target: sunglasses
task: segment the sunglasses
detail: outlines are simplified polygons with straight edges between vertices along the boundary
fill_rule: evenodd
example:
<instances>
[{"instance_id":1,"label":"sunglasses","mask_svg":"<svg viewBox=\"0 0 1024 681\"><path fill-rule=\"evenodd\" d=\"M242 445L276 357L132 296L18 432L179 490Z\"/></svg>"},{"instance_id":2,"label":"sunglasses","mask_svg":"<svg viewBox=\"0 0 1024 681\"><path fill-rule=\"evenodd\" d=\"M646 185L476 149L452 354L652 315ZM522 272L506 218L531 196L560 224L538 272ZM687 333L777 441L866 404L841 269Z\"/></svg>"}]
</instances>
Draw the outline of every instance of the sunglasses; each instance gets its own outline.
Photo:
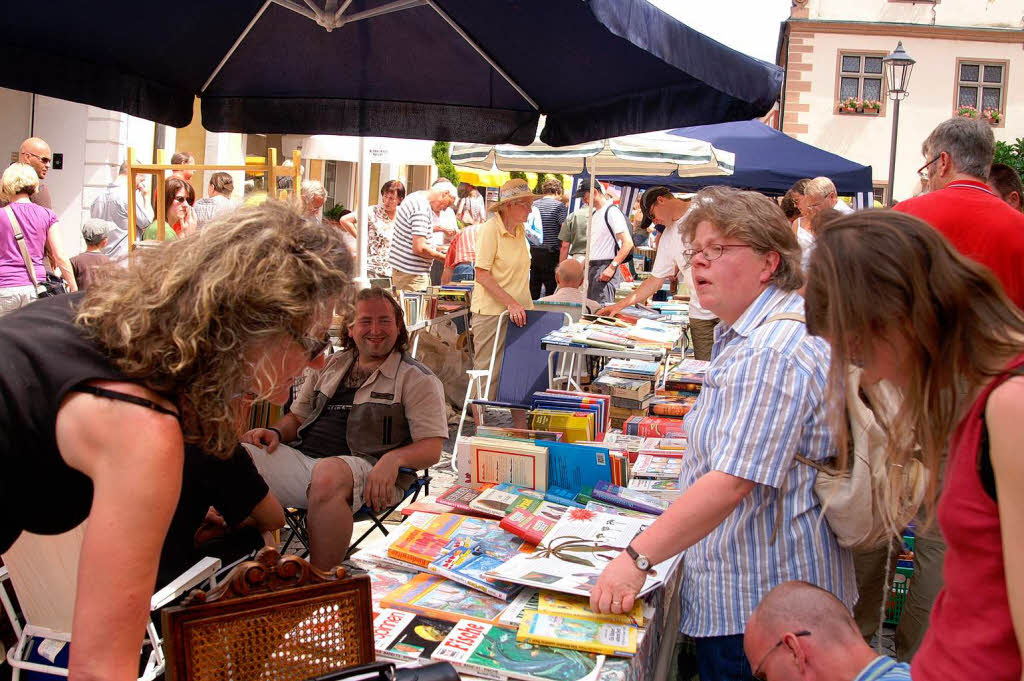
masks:
<instances>
[{"instance_id":1,"label":"sunglasses","mask_svg":"<svg viewBox=\"0 0 1024 681\"><path fill-rule=\"evenodd\" d=\"M49 157L45 157L31 152L22 152L28 155L34 157L40 160L41 163L45 166L51 166L53 160Z\"/></svg>"},{"instance_id":2,"label":"sunglasses","mask_svg":"<svg viewBox=\"0 0 1024 681\"><path fill-rule=\"evenodd\" d=\"M759 663L755 668L752 674L752 676L760 681L766 681L763 671L763 666L771 654L782 646L784 642L784 638L776 643L764 654ZM794 637L803 637L810 636L812 632L805 630L792 633Z\"/></svg>"},{"instance_id":3,"label":"sunglasses","mask_svg":"<svg viewBox=\"0 0 1024 681\"><path fill-rule=\"evenodd\" d=\"M331 344L330 335L326 332L322 338L303 337L295 339L306 353L307 357L310 361L314 360L324 353Z\"/></svg>"}]
</instances>

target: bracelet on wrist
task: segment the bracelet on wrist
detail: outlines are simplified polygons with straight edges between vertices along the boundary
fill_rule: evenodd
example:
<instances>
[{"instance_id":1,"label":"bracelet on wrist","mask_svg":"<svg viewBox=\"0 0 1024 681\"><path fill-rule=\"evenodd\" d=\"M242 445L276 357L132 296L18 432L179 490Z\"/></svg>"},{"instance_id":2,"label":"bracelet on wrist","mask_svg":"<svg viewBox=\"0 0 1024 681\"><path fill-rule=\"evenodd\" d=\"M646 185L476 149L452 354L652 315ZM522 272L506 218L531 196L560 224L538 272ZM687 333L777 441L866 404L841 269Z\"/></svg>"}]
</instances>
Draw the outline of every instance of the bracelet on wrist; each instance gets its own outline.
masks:
<instances>
[{"instance_id":1,"label":"bracelet on wrist","mask_svg":"<svg viewBox=\"0 0 1024 681\"><path fill-rule=\"evenodd\" d=\"M283 437L281 433L281 431L274 427L269 427L266 429L272 431L277 434L278 437L280 442L283 442Z\"/></svg>"}]
</instances>

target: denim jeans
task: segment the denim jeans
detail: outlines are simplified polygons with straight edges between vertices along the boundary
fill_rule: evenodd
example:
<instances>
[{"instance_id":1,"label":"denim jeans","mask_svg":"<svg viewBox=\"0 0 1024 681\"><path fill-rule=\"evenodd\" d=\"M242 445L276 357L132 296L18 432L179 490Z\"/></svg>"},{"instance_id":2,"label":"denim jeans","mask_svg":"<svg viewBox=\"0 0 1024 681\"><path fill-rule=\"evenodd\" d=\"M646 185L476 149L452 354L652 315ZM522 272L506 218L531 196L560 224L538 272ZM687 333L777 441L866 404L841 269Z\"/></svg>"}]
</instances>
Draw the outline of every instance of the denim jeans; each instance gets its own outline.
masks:
<instances>
[{"instance_id":1,"label":"denim jeans","mask_svg":"<svg viewBox=\"0 0 1024 681\"><path fill-rule=\"evenodd\" d=\"M453 283L469 280L474 280L475 276L475 268L473 263L461 263L454 266L451 280Z\"/></svg>"},{"instance_id":2,"label":"denim jeans","mask_svg":"<svg viewBox=\"0 0 1024 681\"><path fill-rule=\"evenodd\" d=\"M743 634L701 638L695 638L698 673L701 681L753 681L752 671L743 649Z\"/></svg>"}]
</instances>

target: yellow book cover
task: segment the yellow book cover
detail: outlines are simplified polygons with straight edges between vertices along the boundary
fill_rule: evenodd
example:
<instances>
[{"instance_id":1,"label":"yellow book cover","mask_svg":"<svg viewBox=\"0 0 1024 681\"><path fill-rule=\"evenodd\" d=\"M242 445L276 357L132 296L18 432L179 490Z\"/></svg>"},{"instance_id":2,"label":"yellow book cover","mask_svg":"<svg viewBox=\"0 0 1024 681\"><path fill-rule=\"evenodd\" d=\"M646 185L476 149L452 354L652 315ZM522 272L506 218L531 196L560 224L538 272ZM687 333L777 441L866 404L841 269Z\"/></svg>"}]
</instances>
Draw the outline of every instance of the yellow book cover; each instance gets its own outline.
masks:
<instances>
[{"instance_id":1,"label":"yellow book cover","mask_svg":"<svg viewBox=\"0 0 1024 681\"><path fill-rule=\"evenodd\" d=\"M631 625L637 627L644 627L644 619L642 603L640 599L636 599L630 612L618 614L596 614L590 609L588 597L578 596L551 591L540 591L538 598L537 611L547 614L586 618L609 623Z\"/></svg>"},{"instance_id":2,"label":"yellow book cover","mask_svg":"<svg viewBox=\"0 0 1024 681\"><path fill-rule=\"evenodd\" d=\"M529 411L531 429L552 431L564 433L563 441L573 443L583 440L592 440L594 435L594 414L589 412L570 412L539 409Z\"/></svg>"},{"instance_id":3,"label":"yellow book cover","mask_svg":"<svg viewBox=\"0 0 1024 681\"><path fill-rule=\"evenodd\" d=\"M609 623L581 617L576 618L542 613L529 609L524 615L517 632L516 640L530 643L548 645L608 655L631 656L636 653L638 633L637 628L627 625Z\"/></svg>"}]
</instances>

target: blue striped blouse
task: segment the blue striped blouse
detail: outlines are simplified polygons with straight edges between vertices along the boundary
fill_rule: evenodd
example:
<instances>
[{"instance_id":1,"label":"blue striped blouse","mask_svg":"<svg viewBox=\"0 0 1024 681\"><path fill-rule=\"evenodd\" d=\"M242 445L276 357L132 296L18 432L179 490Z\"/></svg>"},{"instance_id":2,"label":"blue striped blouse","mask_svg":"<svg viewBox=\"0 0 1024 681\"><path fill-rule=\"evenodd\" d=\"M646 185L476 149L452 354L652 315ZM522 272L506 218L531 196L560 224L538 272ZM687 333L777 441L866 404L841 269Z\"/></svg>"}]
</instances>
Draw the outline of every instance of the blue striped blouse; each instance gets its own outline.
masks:
<instances>
[{"instance_id":1,"label":"blue striped blouse","mask_svg":"<svg viewBox=\"0 0 1024 681\"><path fill-rule=\"evenodd\" d=\"M803 298L796 292L786 293L770 285L731 327L721 322L716 329L712 357L701 394L686 420L690 448L679 479L683 490L714 469L758 483L723 523L685 553L681 598L682 612L681 631L696 638L741 634L753 609L772 588L787 580L804 580L829 590L851 608L857 596L851 553L839 547L825 519L813 489L815 470L792 459L797 451L814 461L832 457L835 448L827 420L825 393L830 357L829 347L822 339L808 336L804 323L790 320L765 321L777 313L803 313ZM772 543L779 503L783 506L780 526Z\"/></svg>"}]
</instances>

